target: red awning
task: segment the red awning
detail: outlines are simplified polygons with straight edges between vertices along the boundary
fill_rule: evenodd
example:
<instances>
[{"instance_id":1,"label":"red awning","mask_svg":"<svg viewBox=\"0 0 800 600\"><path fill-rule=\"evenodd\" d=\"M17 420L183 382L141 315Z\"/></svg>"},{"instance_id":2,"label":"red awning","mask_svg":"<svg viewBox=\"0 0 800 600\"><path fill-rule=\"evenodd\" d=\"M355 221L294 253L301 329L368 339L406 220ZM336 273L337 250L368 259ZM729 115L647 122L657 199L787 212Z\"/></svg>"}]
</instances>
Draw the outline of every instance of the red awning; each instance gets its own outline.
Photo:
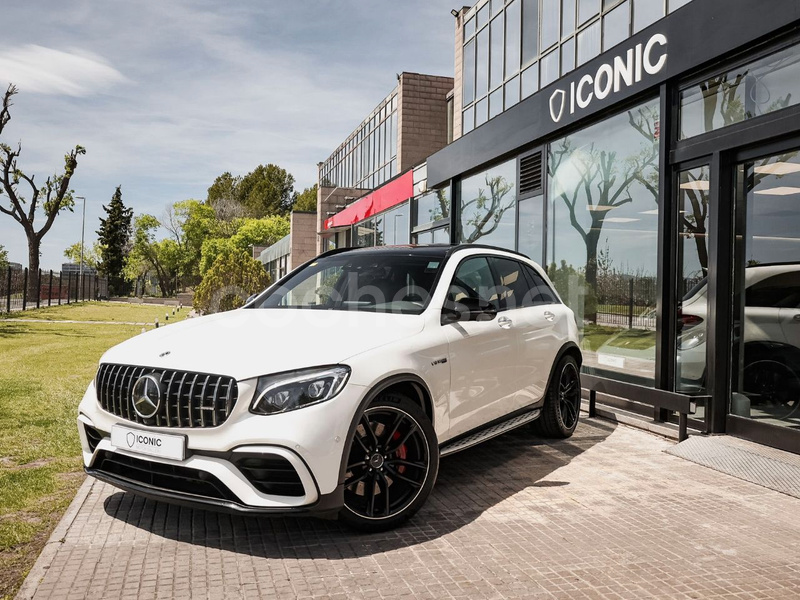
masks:
<instances>
[{"instance_id":1,"label":"red awning","mask_svg":"<svg viewBox=\"0 0 800 600\"><path fill-rule=\"evenodd\" d=\"M401 203L407 200L413 196L413 170L409 170L388 183L361 198L337 214L325 220L324 229L352 225Z\"/></svg>"}]
</instances>

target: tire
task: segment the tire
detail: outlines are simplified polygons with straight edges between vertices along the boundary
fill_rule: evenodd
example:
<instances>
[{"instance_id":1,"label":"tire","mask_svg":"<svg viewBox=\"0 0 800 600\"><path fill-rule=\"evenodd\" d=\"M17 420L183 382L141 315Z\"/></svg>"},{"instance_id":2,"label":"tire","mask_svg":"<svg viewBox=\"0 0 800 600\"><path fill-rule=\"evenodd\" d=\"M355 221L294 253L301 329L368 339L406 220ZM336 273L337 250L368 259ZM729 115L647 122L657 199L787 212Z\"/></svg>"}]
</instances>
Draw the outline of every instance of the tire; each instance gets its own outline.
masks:
<instances>
[{"instance_id":1,"label":"tire","mask_svg":"<svg viewBox=\"0 0 800 600\"><path fill-rule=\"evenodd\" d=\"M340 520L350 527L363 532L380 532L398 527L419 510L431 492L438 473L439 461L438 442L432 424L421 408L407 397L396 394L383 394L370 404L360 416L348 449L345 476L344 505L339 514Z\"/></svg>"},{"instance_id":2,"label":"tire","mask_svg":"<svg viewBox=\"0 0 800 600\"><path fill-rule=\"evenodd\" d=\"M561 358L556 368L545 396L545 400L541 415L533 424L534 431L543 437L563 439L568 438L573 434L579 419L581 397L580 372L577 362L572 356L567 355Z\"/></svg>"}]
</instances>

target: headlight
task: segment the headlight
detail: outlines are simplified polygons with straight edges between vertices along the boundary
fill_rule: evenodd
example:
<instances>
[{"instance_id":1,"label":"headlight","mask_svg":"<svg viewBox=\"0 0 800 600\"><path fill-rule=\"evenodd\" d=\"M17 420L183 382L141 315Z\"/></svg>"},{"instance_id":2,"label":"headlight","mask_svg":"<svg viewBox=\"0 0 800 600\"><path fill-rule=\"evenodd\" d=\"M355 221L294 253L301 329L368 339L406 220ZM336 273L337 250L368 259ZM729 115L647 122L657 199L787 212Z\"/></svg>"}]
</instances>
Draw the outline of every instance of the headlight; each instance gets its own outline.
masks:
<instances>
[{"instance_id":1,"label":"headlight","mask_svg":"<svg viewBox=\"0 0 800 600\"><path fill-rule=\"evenodd\" d=\"M706 332L705 327L700 328L691 328L678 337L678 350L689 350L694 348L705 342Z\"/></svg>"},{"instance_id":2,"label":"headlight","mask_svg":"<svg viewBox=\"0 0 800 600\"><path fill-rule=\"evenodd\" d=\"M350 374L350 368L346 366L333 366L301 370L275 375L263 376L258 379L255 398L250 408L251 412L264 415L286 412L329 400L337 395L343 388Z\"/></svg>"}]
</instances>

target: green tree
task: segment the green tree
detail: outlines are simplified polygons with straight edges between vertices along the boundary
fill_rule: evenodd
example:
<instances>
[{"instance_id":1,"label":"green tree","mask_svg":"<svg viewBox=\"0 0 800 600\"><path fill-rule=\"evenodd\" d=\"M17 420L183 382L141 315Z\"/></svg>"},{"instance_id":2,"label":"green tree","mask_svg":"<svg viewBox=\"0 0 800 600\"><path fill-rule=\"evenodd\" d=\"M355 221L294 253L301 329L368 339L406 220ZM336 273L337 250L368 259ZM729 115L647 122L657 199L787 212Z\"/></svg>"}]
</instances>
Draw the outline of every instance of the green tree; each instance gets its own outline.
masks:
<instances>
[{"instance_id":1,"label":"green tree","mask_svg":"<svg viewBox=\"0 0 800 600\"><path fill-rule=\"evenodd\" d=\"M0 276L6 270L9 264L8 257L8 252L3 245L0 245Z\"/></svg>"},{"instance_id":2,"label":"green tree","mask_svg":"<svg viewBox=\"0 0 800 600\"><path fill-rule=\"evenodd\" d=\"M98 270L100 270L102 250L101 246L97 241L90 246L84 243L83 254L83 264L88 267ZM80 264L81 256L81 243L77 242L64 249L64 256L73 263Z\"/></svg>"},{"instance_id":3,"label":"green tree","mask_svg":"<svg viewBox=\"0 0 800 600\"><path fill-rule=\"evenodd\" d=\"M292 208L293 211L306 212L316 212L317 208L317 199L318 185L314 184L312 187L306 188L300 194L296 194L294 200Z\"/></svg>"},{"instance_id":4,"label":"green tree","mask_svg":"<svg viewBox=\"0 0 800 600\"><path fill-rule=\"evenodd\" d=\"M270 284L270 278L262 264L251 257L246 251L237 248L233 248L218 256L207 272L196 291L193 302L195 307L207 313L226 311L242 306L247 297L264 289Z\"/></svg>"},{"instance_id":5,"label":"green tree","mask_svg":"<svg viewBox=\"0 0 800 600\"><path fill-rule=\"evenodd\" d=\"M240 201L250 212L250 216L259 218L288 213L291 209L294 190L294 177L285 170L274 164L260 165L242 178L237 187L237 195Z\"/></svg>"},{"instance_id":6,"label":"green tree","mask_svg":"<svg viewBox=\"0 0 800 600\"><path fill-rule=\"evenodd\" d=\"M229 229L231 236L235 231L235 225L218 221L213 207L206 203L192 199L177 202L168 208L164 226L171 234L178 245L181 255L181 274L189 285L194 285L200 281L200 265L202 245L205 240L223 237Z\"/></svg>"},{"instance_id":7,"label":"green tree","mask_svg":"<svg viewBox=\"0 0 800 600\"><path fill-rule=\"evenodd\" d=\"M124 274L129 281L141 280L150 273L154 273L163 297L169 297L175 293L175 286L181 263L181 255L180 248L175 240L171 239L156 240L155 232L162 225L157 218L151 215L144 214L134 218L134 231L132 248L126 259Z\"/></svg>"},{"instance_id":8,"label":"green tree","mask_svg":"<svg viewBox=\"0 0 800 600\"><path fill-rule=\"evenodd\" d=\"M230 238L216 238L206 239L202 244L199 272L204 275L211 267L219 256L235 249L251 253L252 246L269 246L280 240L288 234L290 228L288 216L273 216L261 219L241 219L237 221L237 231Z\"/></svg>"},{"instance_id":9,"label":"green tree","mask_svg":"<svg viewBox=\"0 0 800 600\"><path fill-rule=\"evenodd\" d=\"M248 209L242 202L239 192L239 185L242 179L241 177L234 177L230 172L226 172L216 178L213 184L208 188L207 195L207 202L209 206L213 208L216 216L220 221L229 221L248 216Z\"/></svg>"},{"instance_id":10,"label":"green tree","mask_svg":"<svg viewBox=\"0 0 800 600\"><path fill-rule=\"evenodd\" d=\"M102 207L107 216L100 219L100 227L97 233L100 246L100 270L109 277L109 287L111 295L124 295L129 293L130 286L124 276L125 258L130 248L130 239L132 231L132 224L133 212L132 208L126 208L122 200L121 186L117 186L109 204Z\"/></svg>"},{"instance_id":11,"label":"green tree","mask_svg":"<svg viewBox=\"0 0 800 600\"><path fill-rule=\"evenodd\" d=\"M17 144L16 150L4 143L0 143L0 212L11 217L22 226L27 239L28 247L29 269L32 274L39 270L42 239L51 228L58 214L66 210L72 211L74 204L73 192L70 188L70 182L78 163L78 156L85 154L85 149L78 145L66 154L64 160L64 172L49 176L42 185L35 183L35 176L24 173L18 166L18 158L21 153L21 144ZM11 117L10 109L12 105L11 101L18 89L11 83L3 96L0 112L0 136ZM39 208L43 209L45 220L41 228L37 230L34 223ZM29 280L29 294L37 293L37 280L32 276ZM22 181L29 187L29 198L24 195L20 188Z\"/></svg>"}]
</instances>

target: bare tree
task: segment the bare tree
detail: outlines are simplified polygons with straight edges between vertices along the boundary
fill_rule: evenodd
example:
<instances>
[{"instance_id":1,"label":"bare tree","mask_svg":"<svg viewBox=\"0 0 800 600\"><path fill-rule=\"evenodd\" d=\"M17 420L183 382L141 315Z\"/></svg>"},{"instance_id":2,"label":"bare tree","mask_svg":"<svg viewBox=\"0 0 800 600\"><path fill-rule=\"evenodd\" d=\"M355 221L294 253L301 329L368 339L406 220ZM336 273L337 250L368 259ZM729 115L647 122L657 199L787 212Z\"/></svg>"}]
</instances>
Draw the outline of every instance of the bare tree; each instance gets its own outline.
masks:
<instances>
[{"instance_id":1,"label":"bare tree","mask_svg":"<svg viewBox=\"0 0 800 600\"><path fill-rule=\"evenodd\" d=\"M505 212L514 206L513 197L511 202L504 202L505 196L515 187L506 181L505 177L501 176L491 177L486 175L486 188L479 188L477 197L464 203L461 209L462 215L463 239L464 243L473 243L480 238L491 234L497 229ZM468 234L465 226L469 226L473 229ZM473 215L469 217L469 213L474 207L475 211ZM489 195L485 195L488 189Z\"/></svg>"},{"instance_id":2,"label":"bare tree","mask_svg":"<svg viewBox=\"0 0 800 600\"><path fill-rule=\"evenodd\" d=\"M85 149L77 144L65 157L64 171L48 177L43 184L37 185L34 175L27 175L18 166L18 158L21 153L21 142L15 149L4 143L0 143L0 212L10 216L23 227L28 242L29 268L31 275L29 279L29 293L35 293L38 283L34 275L38 272L40 261L40 250L42 239L51 228L57 215L64 210L72 210L74 204L73 191L69 189L70 182L78 163L78 156L85 154ZM0 113L0 136L11 118L10 108L12 104L11 100L18 90L12 83L4 93ZM40 207L44 210L45 222L39 230L35 228L36 212ZM22 183L28 184L30 196L26 197L19 188Z\"/></svg>"}]
</instances>

